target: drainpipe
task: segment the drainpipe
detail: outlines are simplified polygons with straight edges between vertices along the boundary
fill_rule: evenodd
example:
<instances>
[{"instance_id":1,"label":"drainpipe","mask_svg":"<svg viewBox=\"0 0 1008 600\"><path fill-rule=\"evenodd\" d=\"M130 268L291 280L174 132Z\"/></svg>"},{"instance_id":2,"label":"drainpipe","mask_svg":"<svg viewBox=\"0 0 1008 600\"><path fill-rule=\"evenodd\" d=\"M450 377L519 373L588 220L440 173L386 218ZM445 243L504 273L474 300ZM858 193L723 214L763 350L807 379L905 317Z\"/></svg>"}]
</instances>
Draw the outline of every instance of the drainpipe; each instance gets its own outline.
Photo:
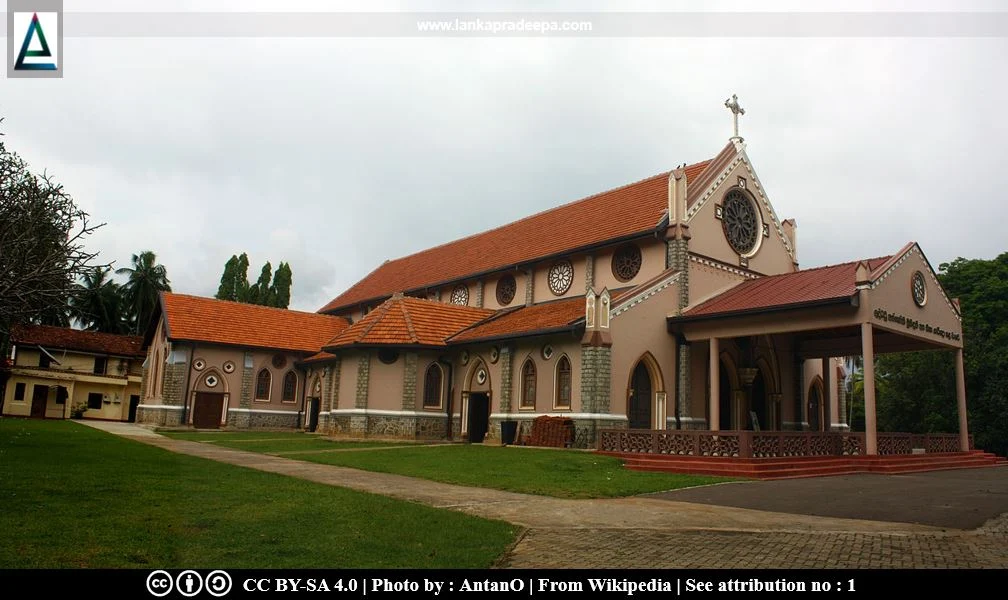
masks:
<instances>
[{"instance_id":1,"label":"drainpipe","mask_svg":"<svg viewBox=\"0 0 1008 600\"><path fill-rule=\"evenodd\" d=\"M452 378L453 370L451 362L446 360L442 356L438 358L438 363L445 365L447 374L445 380L447 383L447 399L445 399L446 411L446 440L452 440L452 402L453 396L452 385L453 381Z\"/></svg>"}]
</instances>

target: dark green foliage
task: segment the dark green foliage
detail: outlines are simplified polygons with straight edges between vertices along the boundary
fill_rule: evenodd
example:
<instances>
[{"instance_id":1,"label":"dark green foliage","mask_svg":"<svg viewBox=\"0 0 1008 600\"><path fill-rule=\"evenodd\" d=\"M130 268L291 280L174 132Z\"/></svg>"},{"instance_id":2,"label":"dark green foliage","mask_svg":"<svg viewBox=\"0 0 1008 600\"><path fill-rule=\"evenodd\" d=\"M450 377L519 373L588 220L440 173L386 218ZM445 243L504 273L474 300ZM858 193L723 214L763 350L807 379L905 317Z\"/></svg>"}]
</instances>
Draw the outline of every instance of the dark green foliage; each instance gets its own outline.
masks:
<instances>
[{"instance_id":1,"label":"dark green foliage","mask_svg":"<svg viewBox=\"0 0 1008 600\"><path fill-rule=\"evenodd\" d=\"M939 278L950 297L960 299L963 321L964 354L969 426L977 447L1003 455L1008 454L1008 252L992 260L958 258L952 262L940 264ZM954 356L949 350L898 354L878 357L877 370L886 383L878 398L879 430L921 432L954 432L958 430L954 372Z\"/></svg>"},{"instance_id":2,"label":"dark green foliage","mask_svg":"<svg viewBox=\"0 0 1008 600\"><path fill-rule=\"evenodd\" d=\"M282 308L288 308L290 300L290 289L292 282L292 272L288 263L281 262L274 275L271 263L266 261L255 284L249 284L247 277L249 262L246 252L239 255L234 255L226 262L218 291L215 297L219 299Z\"/></svg>"},{"instance_id":3,"label":"dark green foliage","mask_svg":"<svg viewBox=\"0 0 1008 600\"><path fill-rule=\"evenodd\" d=\"M127 282L120 287L124 302L124 306L133 334L142 335L150 324L158 303L159 293L163 291L171 291L165 266L157 263L155 252L148 250L132 255L132 267L119 268L115 272L120 275L128 275Z\"/></svg>"}]
</instances>

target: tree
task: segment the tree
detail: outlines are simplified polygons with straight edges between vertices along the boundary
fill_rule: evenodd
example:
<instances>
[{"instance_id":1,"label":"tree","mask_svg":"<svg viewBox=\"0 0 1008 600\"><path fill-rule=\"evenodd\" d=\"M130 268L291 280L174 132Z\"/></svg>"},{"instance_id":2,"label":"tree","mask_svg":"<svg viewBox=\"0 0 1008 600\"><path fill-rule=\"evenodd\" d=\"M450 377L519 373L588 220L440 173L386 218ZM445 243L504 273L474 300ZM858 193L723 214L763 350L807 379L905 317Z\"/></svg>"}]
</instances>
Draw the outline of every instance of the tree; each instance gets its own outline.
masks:
<instances>
[{"instance_id":1,"label":"tree","mask_svg":"<svg viewBox=\"0 0 1008 600\"><path fill-rule=\"evenodd\" d=\"M282 261L279 265L273 278L273 284L271 288L271 294L274 306L281 308L288 308L290 300L290 290L292 283L292 271L288 263Z\"/></svg>"},{"instance_id":2,"label":"tree","mask_svg":"<svg viewBox=\"0 0 1008 600\"><path fill-rule=\"evenodd\" d=\"M216 297L218 299L283 308L288 308L290 300L290 290L292 283L292 269L288 263L281 261L274 275L271 264L268 260L262 268L258 279L255 284L249 284L247 278L249 262L246 252L239 255L234 255L226 262Z\"/></svg>"},{"instance_id":3,"label":"tree","mask_svg":"<svg viewBox=\"0 0 1008 600\"><path fill-rule=\"evenodd\" d=\"M133 333L139 335L149 326L157 305L160 291L171 291L165 267L157 262L155 253L149 250L131 256L132 267L126 267L115 270L118 275L128 275L127 281L121 287Z\"/></svg>"},{"instance_id":4,"label":"tree","mask_svg":"<svg viewBox=\"0 0 1008 600\"><path fill-rule=\"evenodd\" d=\"M61 313L65 308L78 278L88 270L97 253L85 251L84 240L103 224L90 223L89 215L78 207L70 195L46 173L36 175L30 171L26 162L0 142L0 355L5 354L11 325L30 322L65 322Z\"/></svg>"},{"instance_id":5,"label":"tree","mask_svg":"<svg viewBox=\"0 0 1008 600\"><path fill-rule=\"evenodd\" d=\"M118 285L110 278L111 268L96 266L84 274L81 283L77 285L74 293L71 297L71 307L74 318L88 330L109 333L123 334L129 331L130 325L124 311L125 299Z\"/></svg>"},{"instance_id":6,"label":"tree","mask_svg":"<svg viewBox=\"0 0 1008 600\"><path fill-rule=\"evenodd\" d=\"M1008 252L992 260L958 258L939 267L939 278L949 297L958 297L961 303L964 346L964 361L970 429L977 447L1004 455L1008 453L1008 388ZM957 431L958 425L955 398L953 359L950 352L932 351L880 356L878 370L884 372L889 385L879 397L879 423L889 430L932 431Z\"/></svg>"},{"instance_id":7,"label":"tree","mask_svg":"<svg viewBox=\"0 0 1008 600\"><path fill-rule=\"evenodd\" d=\"M243 252L240 256L233 255L226 263L218 291L214 298L239 302L246 302L248 291L247 273L249 264L247 254Z\"/></svg>"}]
</instances>

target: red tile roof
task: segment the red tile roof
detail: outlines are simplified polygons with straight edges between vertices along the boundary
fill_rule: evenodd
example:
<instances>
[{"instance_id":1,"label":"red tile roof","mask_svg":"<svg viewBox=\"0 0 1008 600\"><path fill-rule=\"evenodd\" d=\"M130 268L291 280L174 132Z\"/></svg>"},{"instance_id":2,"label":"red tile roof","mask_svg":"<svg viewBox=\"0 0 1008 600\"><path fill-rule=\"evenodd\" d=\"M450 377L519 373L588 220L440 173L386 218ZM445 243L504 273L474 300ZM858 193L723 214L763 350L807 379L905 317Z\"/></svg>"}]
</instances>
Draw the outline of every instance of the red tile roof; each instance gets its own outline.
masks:
<instances>
[{"instance_id":1,"label":"red tile roof","mask_svg":"<svg viewBox=\"0 0 1008 600\"><path fill-rule=\"evenodd\" d=\"M310 363L329 360L336 358L336 355L327 352L321 351L306 358L301 361L303 363Z\"/></svg>"},{"instance_id":2,"label":"red tile roof","mask_svg":"<svg viewBox=\"0 0 1008 600\"><path fill-rule=\"evenodd\" d=\"M808 269L786 274L768 276L746 281L684 312L683 318L689 318L755 311L762 309L793 307L848 298L856 294L856 271L860 260L841 264ZM875 271L891 258L887 256L867 260L870 270Z\"/></svg>"},{"instance_id":3,"label":"red tile roof","mask_svg":"<svg viewBox=\"0 0 1008 600\"><path fill-rule=\"evenodd\" d=\"M394 296L325 344L325 349L358 345L366 346L379 345L433 346L444 346L448 337L494 314L494 310L457 305L410 297Z\"/></svg>"},{"instance_id":4,"label":"red tile roof","mask_svg":"<svg viewBox=\"0 0 1008 600\"><path fill-rule=\"evenodd\" d=\"M173 293L162 293L162 308L167 321L169 339L217 344L316 353L324 343L348 327L349 323L344 318L305 312L261 306Z\"/></svg>"},{"instance_id":5,"label":"red tile roof","mask_svg":"<svg viewBox=\"0 0 1008 600\"><path fill-rule=\"evenodd\" d=\"M33 325L22 325L12 328L11 339L15 344L26 345L40 345L48 350L61 349L129 357L144 357L143 337L120 335L78 330L60 327Z\"/></svg>"},{"instance_id":6,"label":"red tile roof","mask_svg":"<svg viewBox=\"0 0 1008 600\"><path fill-rule=\"evenodd\" d=\"M584 317L585 309L585 298L577 295L576 297L500 311L498 315L461 332L449 339L450 343L458 343L520 336L524 334L561 329Z\"/></svg>"},{"instance_id":7,"label":"red tile roof","mask_svg":"<svg viewBox=\"0 0 1008 600\"><path fill-rule=\"evenodd\" d=\"M667 210L669 171L649 178L551 209L499 227L404 257L386 262L326 305L318 312L327 312L375 299L452 281L615 240L653 231ZM688 182L700 177L711 160L685 167ZM618 213L621 218L609 218L612 213ZM571 225L591 222L591 226Z\"/></svg>"}]
</instances>

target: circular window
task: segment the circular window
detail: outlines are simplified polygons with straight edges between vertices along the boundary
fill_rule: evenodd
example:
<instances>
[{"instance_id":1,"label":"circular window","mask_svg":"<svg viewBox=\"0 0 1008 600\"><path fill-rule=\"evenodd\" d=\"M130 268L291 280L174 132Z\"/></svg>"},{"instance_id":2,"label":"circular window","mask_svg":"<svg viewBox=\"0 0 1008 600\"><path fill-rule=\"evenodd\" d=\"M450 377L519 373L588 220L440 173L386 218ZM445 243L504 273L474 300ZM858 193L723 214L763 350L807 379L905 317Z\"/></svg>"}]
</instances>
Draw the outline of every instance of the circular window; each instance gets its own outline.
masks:
<instances>
[{"instance_id":1,"label":"circular window","mask_svg":"<svg viewBox=\"0 0 1008 600\"><path fill-rule=\"evenodd\" d=\"M496 287L496 296L498 304L505 306L510 304L514 299L516 291L516 282L514 276L509 274L501 277L498 281Z\"/></svg>"},{"instance_id":2,"label":"circular window","mask_svg":"<svg viewBox=\"0 0 1008 600\"><path fill-rule=\"evenodd\" d=\"M455 286L452 292L450 298L451 303L462 306L468 305L469 295L468 287L462 284Z\"/></svg>"},{"instance_id":3,"label":"circular window","mask_svg":"<svg viewBox=\"0 0 1008 600\"><path fill-rule=\"evenodd\" d=\"M559 296L564 294L570 289L573 279L573 268L569 259L555 263L548 272L548 281L551 292L555 295Z\"/></svg>"},{"instance_id":4,"label":"circular window","mask_svg":"<svg viewBox=\"0 0 1008 600\"><path fill-rule=\"evenodd\" d=\"M759 215L754 204L742 191L732 190L725 197L722 209L722 223L726 239L734 250L741 255L747 255L755 250L761 230Z\"/></svg>"},{"instance_id":5,"label":"circular window","mask_svg":"<svg viewBox=\"0 0 1008 600\"><path fill-rule=\"evenodd\" d=\"M548 360L552 357L553 353L553 349L551 345L547 344L548 345L544 345L541 352L544 359Z\"/></svg>"},{"instance_id":6,"label":"circular window","mask_svg":"<svg viewBox=\"0 0 1008 600\"><path fill-rule=\"evenodd\" d=\"M633 244L628 244L617 249L612 258L612 271L614 276L619 280L623 282L631 281L639 272L642 264L642 255L639 247Z\"/></svg>"},{"instance_id":7,"label":"circular window","mask_svg":"<svg viewBox=\"0 0 1008 600\"><path fill-rule=\"evenodd\" d=\"M232 361L228 361L223 364L223 369L226 373L230 373L234 372L235 368L235 363Z\"/></svg>"},{"instance_id":8,"label":"circular window","mask_svg":"<svg viewBox=\"0 0 1008 600\"><path fill-rule=\"evenodd\" d=\"M200 371L204 369L206 365L205 360L198 358L193 361L193 368L198 371Z\"/></svg>"},{"instance_id":9,"label":"circular window","mask_svg":"<svg viewBox=\"0 0 1008 600\"><path fill-rule=\"evenodd\" d=\"M917 271L913 274L911 284L912 296L915 304L920 307L924 306L927 300L927 292L926 281L923 275L920 271Z\"/></svg>"},{"instance_id":10,"label":"circular window","mask_svg":"<svg viewBox=\"0 0 1008 600\"><path fill-rule=\"evenodd\" d=\"M216 387L219 381L218 377L214 374L210 374L205 377L204 382L206 386L211 388Z\"/></svg>"},{"instance_id":11,"label":"circular window","mask_svg":"<svg viewBox=\"0 0 1008 600\"><path fill-rule=\"evenodd\" d=\"M273 356L272 360L272 364L274 367L279 369L284 367L287 361L286 357L280 354L278 354Z\"/></svg>"},{"instance_id":12,"label":"circular window","mask_svg":"<svg viewBox=\"0 0 1008 600\"><path fill-rule=\"evenodd\" d=\"M395 350L383 348L378 350L378 357L381 362L385 364L392 364L396 362L399 356L399 352Z\"/></svg>"},{"instance_id":13,"label":"circular window","mask_svg":"<svg viewBox=\"0 0 1008 600\"><path fill-rule=\"evenodd\" d=\"M468 363L469 359L469 354L467 350L463 350L460 354L460 361L462 365L466 365Z\"/></svg>"},{"instance_id":14,"label":"circular window","mask_svg":"<svg viewBox=\"0 0 1008 600\"><path fill-rule=\"evenodd\" d=\"M487 375L486 370L481 368L477 372L476 377L477 383L481 385L485 383L487 379Z\"/></svg>"},{"instance_id":15,"label":"circular window","mask_svg":"<svg viewBox=\"0 0 1008 600\"><path fill-rule=\"evenodd\" d=\"M489 353L489 359L491 363L496 363L499 358L499 349L496 347L492 347Z\"/></svg>"}]
</instances>

